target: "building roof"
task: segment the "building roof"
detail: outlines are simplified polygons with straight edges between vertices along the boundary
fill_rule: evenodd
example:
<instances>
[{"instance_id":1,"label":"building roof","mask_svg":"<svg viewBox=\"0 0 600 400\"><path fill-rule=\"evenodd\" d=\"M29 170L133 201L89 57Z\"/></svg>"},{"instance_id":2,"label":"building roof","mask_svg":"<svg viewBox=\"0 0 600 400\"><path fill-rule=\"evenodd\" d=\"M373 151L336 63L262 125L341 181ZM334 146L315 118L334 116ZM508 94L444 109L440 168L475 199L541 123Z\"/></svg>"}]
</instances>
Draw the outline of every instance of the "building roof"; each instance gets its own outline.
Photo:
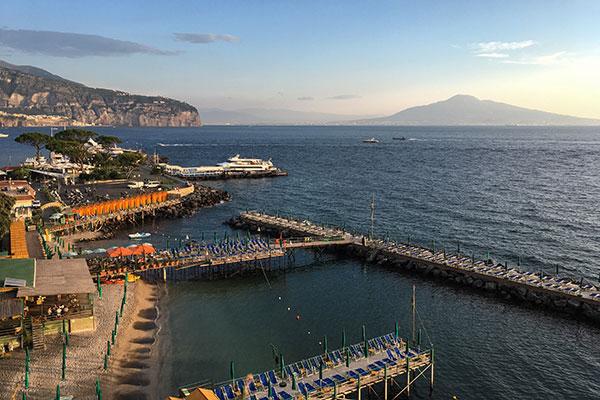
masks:
<instances>
[{"instance_id":1,"label":"building roof","mask_svg":"<svg viewBox=\"0 0 600 400\"><path fill-rule=\"evenodd\" d=\"M36 267L36 274L35 287L31 288L19 288L17 297L34 296L47 296L63 294L78 294L93 293L96 289L87 265L85 259L63 259L61 260L54 259L50 260L37 260Z\"/></svg>"},{"instance_id":2,"label":"building roof","mask_svg":"<svg viewBox=\"0 0 600 400\"><path fill-rule=\"evenodd\" d=\"M6 278L18 279L26 281L26 287L33 287L36 282L36 259L24 258L22 259L0 259L0 287L4 287L4 283Z\"/></svg>"}]
</instances>

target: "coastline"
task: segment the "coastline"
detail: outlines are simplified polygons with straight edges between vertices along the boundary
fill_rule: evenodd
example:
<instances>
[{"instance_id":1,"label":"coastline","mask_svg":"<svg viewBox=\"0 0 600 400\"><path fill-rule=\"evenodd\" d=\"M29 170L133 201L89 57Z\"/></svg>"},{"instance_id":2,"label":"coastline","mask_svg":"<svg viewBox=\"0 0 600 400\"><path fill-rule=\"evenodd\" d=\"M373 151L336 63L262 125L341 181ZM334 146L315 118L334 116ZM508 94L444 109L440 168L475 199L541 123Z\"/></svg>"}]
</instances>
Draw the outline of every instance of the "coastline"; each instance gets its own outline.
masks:
<instances>
[{"instance_id":1,"label":"coastline","mask_svg":"<svg viewBox=\"0 0 600 400\"><path fill-rule=\"evenodd\" d=\"M164 319L160 311L159 302L163 295L161 287L140 280L129 285L131 289L128 295L127 311L125 312L119 328L119 334L109 363L109 367L104 385L106 398L127 400L128 399L160 399L159 393L162 371L162 354L159 337L164 337L161 327Z\"/></svg>"}]
</instances>

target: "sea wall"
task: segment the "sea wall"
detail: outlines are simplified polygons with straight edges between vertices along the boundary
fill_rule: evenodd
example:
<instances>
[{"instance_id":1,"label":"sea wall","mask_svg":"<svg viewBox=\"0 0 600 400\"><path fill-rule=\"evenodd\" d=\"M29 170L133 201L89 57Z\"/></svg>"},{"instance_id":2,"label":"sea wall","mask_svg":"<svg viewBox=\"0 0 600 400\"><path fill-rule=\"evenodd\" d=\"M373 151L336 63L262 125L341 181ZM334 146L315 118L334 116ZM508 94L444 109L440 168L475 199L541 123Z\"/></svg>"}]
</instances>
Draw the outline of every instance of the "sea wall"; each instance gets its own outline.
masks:
<instances>
[{"instance_id":1,"label":"sea wall","mask_svg":"<svg viewBox=\"0 0 600 400\"><path fill-rule=\"evenodd\" d=\"M596 323L600 323L600 306L592 301L578 296L552 292L544 289L499 278L485 276L435 263L414 259L401 255L359 245L348 245L337 250L348 256L356 257L367 262L418 274L427 278L491 294L508 301L519 303L555 311L573 316Z\"/></svg>"}]
</instances>

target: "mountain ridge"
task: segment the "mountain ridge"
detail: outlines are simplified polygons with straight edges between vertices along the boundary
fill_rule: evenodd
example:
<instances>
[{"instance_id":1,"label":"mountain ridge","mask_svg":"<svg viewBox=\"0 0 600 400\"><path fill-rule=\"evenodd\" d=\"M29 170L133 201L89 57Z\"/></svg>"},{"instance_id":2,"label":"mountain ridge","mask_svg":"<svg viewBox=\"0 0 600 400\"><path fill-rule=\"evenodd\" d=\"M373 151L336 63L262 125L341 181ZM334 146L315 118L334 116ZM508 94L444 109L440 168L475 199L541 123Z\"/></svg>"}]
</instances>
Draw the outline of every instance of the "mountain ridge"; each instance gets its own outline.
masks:
<instances>
[{"instance_id":1,"label":"mountain ridge","mask_svg":"<svg viewBox=\"0 0 600 400\"><path fill-rule=\"evenodd\" d=\"M470 95L459 94L444 100L424 105L410 107L389 116L377 118L354 120L351 124L360 125L437 125L458 126L481 125L499 126L503 125L544 126L565 126L574 125L591 126L600 125L600 119L577 117L521 107L505 103L488 100L482 100Z\"/></svg>"},{"instance_id":2,"label":"mountain ridge","mask_svg":"<svg viewBox=\"0 0 600 400\"><path fill-rule=\"evenodd\" d=\"M200 126L201 122L196 108L184 102L160 96L135 95L122 91L91 87L68 80L37 67L15 65L0 60L0 126L86 125L103 125L145 127L181 127Z\"/></svg>"}]
</instances>

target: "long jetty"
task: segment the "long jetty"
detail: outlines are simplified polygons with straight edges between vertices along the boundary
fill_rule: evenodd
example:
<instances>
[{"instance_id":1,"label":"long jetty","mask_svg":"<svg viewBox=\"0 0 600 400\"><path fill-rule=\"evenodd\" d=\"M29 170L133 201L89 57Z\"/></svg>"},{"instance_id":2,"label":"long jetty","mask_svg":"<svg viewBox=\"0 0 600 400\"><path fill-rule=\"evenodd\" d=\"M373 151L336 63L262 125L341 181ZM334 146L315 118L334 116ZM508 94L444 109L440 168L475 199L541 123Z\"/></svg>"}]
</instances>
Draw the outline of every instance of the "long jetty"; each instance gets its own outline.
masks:
<instances>
[{"instance_id":1,"label":"long jetty","mask_svg":"<svg viewBox=\"0 0 600 400\"><path fill-rule=\"evenodd\" d=\"M488 260L478 260L473 255L469 256L460 253L450 254L443 249L427 248L419 245L376 239L354 234L337 227L327 227L318 225L306 220L248 211L241 213L239 217L229 222L232 227L268 233L275 236L302 235L315 238L324 237L336 237L348 245L343 246L349 254L360 257L368 261L419 272L430 277L446 280L464 286L496 293L500 297L507 299L521 301L583 317L584 319L600 322L600 289L593 285L575 281L568 278L548 275L538 272L530 272L515 268Z\"/></svg>"},{"instance_id":2,"label":"long jetty","mask_svg":"<svg viewBox=\"0 0 600 400\"><path fill-rule=\"evenodd\" d=\"M316 398L323 399L346 398L354 393L359 400L375 385L382 384L383 399L387 400L393 389L395 398L402 394L408 395L418 379L428 373L430 389L433 389L435 360L433 347L423 349L417 342L410 346L408 341L401 339L396 332L371 339L365 339L363 329L363 342L329 351L325 340L322 354L286 365L281 354L278 356L279 368L256 374L249 374L236 378L233 361L230 370L230 380L208 388L213 390L219 400L286 400ZM199 388L207 389L207 384L191 384L180 388L181 395L186 397Z\"/></svg>"}]
</instances>

